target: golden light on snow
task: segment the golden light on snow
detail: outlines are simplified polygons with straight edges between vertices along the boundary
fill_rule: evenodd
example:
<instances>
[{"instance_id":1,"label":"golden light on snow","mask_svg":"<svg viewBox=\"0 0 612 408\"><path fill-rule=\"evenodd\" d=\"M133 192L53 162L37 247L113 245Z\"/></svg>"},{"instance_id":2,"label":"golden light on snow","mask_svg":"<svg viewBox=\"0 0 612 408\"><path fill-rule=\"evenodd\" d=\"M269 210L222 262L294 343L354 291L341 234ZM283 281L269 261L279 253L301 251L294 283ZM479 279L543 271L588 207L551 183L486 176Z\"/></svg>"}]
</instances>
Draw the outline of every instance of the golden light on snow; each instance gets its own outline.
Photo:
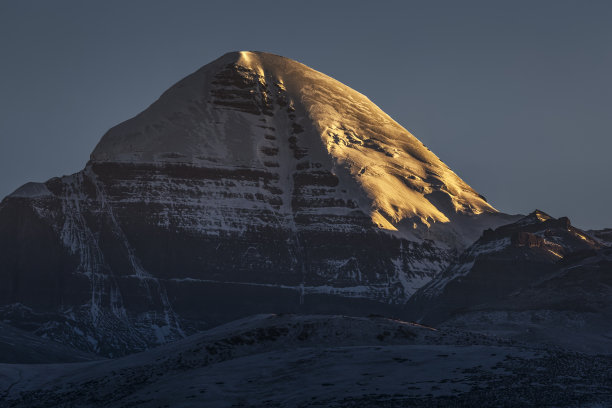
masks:
<instances>
[{"instance_id":1,"label":"golden light on snow","mask_svg":"<svg viewBox=\"0 0 612 408\"><path fill-rule=\"evenodd\" d=\"M115 129L107 134L95 149L92 158L115 161L161 161L181 157L183 162L216 167L238 162L247 167L264 167L269 157L262 153L260 147L267 142L264 135L265 127L283 132L298 140L299 147L308 152L308 162L323 165L318 171L331 173L338 178L339 189L348 191L344 199L351 199L364 214L371 214L372 221L382 229L406 231L411 234L419 232L415 225L428 227L436 223L448 223L452 214L461 213L469 215L497 212L484 200L417 139L365 96L334 79L293 60L267 53L243 51L227 54L185 81L198 81L181 87L181 99L192 101L202 97L195 92L208 92L213 77L220 68L231 64L246 68L257 74L259 83L270 91L282 92L300 130L294 134L284 114L256 118L248 113L207 108L198 119L198 132L185 132L180 127L175 129L171 119L160 123L160 133L147 134L137 123L122 133ZM297 164L292 156L286 155L278 167L283 185L279 188L288 195L292 192L291 174ZM184 109L188 117L193 107L178 103L176 109ZM162 132L175 131L172 139L164 138ZM283 197L283 203L291 203L291 197ZM194 92L186 98L184 92Z\"/></svg>"},{"instance_id":2,"label":"golden light on snow","mask_svg":"<svg viewBox=\"0 0 612 408\"><path fill-rule=\"evenodd\" d=\"M382 229L394 231L397 231L397 228L395 227L377 211L373 211L370 215L373 222L377 226Z\"/></svg>"}]
</instances>

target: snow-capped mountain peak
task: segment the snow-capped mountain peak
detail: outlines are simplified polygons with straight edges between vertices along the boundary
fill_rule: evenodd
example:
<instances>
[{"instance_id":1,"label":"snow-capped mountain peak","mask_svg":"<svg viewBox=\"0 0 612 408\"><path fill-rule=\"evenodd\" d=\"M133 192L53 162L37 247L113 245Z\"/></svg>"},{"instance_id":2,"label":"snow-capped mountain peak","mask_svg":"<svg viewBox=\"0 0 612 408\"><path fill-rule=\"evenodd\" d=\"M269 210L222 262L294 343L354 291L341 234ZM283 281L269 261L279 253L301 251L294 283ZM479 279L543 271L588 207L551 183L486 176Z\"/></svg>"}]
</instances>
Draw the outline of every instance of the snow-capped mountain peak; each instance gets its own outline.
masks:
<instances>
[{"instance_id":1,"label":"snow-capped mountain peak","mask_svg":"<svg viewBox=\"0 0 612 408\"><path fill-rule=\"evenodd\" d=\"M117 162L180 163L209 168L237 168L246 167L279 174L279 188L285 193L291 192L296 171L327 174L338 179L337 193L346 191L362 211L369 213L373 222L381 228L392 230L402 229L408 232L418 226L449 222L455 213L466 214L493 213L497 211L443 163L417 139L363 95L335 80L298 62L269 53L241 51L226 54L174 85L143 113L110 130L102 139L91 156L93 162Z\"/></svg>"},{"instance_id":2,"label":"snow-capped mountain peak","mask_svg":"<svg viewBox=\"0 0 612 408\"><path fill-rule=\"evenodd\" d=\"M401 304L443 270L458 253L481 235L482 230L516 220L495 210L411 134L360 93L323 74L289 59L261 52L228 53L175 84L145 111L108 131L95 148L86 167L78 173L22 187L0 203L0 269L0 317L6 321L30 322L40 333L85 350L111 356L167 342L206 327L257 312L386 313ZM52 315L54 320L41 326L41 314Z\"/></svg>"}]
</instances>

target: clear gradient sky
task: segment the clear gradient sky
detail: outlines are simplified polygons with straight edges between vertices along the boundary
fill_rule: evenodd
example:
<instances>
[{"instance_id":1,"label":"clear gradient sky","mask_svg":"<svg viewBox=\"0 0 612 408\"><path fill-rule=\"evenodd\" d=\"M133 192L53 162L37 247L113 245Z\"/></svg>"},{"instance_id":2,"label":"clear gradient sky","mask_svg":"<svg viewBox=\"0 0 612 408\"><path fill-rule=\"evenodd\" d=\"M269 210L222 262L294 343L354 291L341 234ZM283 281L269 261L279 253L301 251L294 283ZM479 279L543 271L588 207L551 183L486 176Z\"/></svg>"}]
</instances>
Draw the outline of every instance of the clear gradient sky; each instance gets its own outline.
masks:
<instances>
[{"instance_id":1,"label":"clear gradient sky","mask_svg":"<svg viewBox=\"0 0 612 408\"><path fill-rule=\"evenodd\" d=\"M143 110L174 82L230 50L266 51L290 57L335 78L366 95L411 132L500 211L523 214L537 208L556 216L569 216L574 225L585 228L612 228L612 1L208 1L62 1L0 0L0 196L5 196L24 183L80 171L97 142L109 128Z\"/></svg>"}]
</instances>

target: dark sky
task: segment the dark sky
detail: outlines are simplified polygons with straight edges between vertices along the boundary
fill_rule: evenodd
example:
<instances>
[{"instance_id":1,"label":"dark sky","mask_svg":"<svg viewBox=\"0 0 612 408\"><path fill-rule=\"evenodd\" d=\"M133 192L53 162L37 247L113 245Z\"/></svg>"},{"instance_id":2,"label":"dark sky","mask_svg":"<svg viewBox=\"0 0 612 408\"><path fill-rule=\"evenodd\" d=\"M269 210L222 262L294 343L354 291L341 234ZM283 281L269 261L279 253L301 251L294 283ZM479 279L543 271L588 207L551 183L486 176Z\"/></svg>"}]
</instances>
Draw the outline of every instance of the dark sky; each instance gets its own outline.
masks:
<instances>
[{"instance_id":1,"label":"dark sky","mask_svg":"<svg viewBox=\"0 0 612 408\"><path fill-rule=\"evenodd\" d=\"M612 227L612 134L612 1L367 1L97 1L52 1L2 0L0 4L0 197L28 181L40 181L81 170L104 131L143 110L173 83L226 52L236 50L267 51L293 58L329 75L363 93L416 136L500 211L527 213L538 207L554 216L569 216L575 225L586 228Z\"/></svg>"}]
</instances>

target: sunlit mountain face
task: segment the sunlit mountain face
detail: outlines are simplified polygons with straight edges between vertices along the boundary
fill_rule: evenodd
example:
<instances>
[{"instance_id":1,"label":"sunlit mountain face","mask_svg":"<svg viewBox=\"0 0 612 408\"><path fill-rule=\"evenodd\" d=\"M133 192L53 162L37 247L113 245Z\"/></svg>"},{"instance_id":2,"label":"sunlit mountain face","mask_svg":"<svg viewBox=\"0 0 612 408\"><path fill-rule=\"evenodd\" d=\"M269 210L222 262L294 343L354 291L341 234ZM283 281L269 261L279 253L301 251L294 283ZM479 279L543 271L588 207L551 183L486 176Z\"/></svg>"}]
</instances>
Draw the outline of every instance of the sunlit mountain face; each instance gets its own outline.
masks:
<instances>
[{"instance_id":1,"label":"sunlit mountain face","mask_svg":"<svg viewBox=\"0 0 612 408\"><path fill-rule=\"evenodd\" d=\"M263 190L259 193L284 201L273 209L281 215L293 215L292 197L302 185L300 177L318 177L330 196L350 203L347 209L327 203L317 205L319 213L358 210L368 215L377 226L410 236L427 234L427 228L436 223L447 223L458 215L492 214L497 211L454 173L418 140L364 96L335 80L293 60L266 53L240 52L227 54L176 84L145 112L109 131L102 139L91 155L92 163L131 163L182 164L215 169L247 168L275 175L270 184L279 190ZM468 236L461 243L469 243L476 237Z\"/></svg>"},{"instance_id":2,"label":"sunlit mountain face","mask_svg":"<svg viewBox=\"0 0 612 408\"><path fill-rule=\"evenodd\" d=\"M224 55L175 84L142 113L106 132L82 172L20 187L0 203L0 317L6 332L21 342L0 347L8 362L68 362L118 358L105 363L82 363L88 370L84 376L72 366L55 366L53 383L73 385L52 389L40 382L40 372L31 367L0 379L10 385L4 395L19 407L43 400L42 406L73 405L154 406L144 395L166 389L169 405L176 393L189 400L199 378L214 378L257 396L261 406L281 404L295 387L287 378L276 379L280 392L273 398L251 385L255 371L295 369L295 361L305 362L305 369L292 371L305 387L299 403L315 392L311 386L332 361L386 390L378 396L360 379L347 384L341 369L325 387L343 382L345 394L325 393L325 406L352 406L406 400L429 407L455 401L459 407L491 402L487 389L510 380L494 371L501 367L514 378L529 378L532 388L499 397L499 405L510 405L548 394L557 405L569 400L612 401L603 379L590 388L555 394L547 367L562 359L566 378L578 378L585 384L612 366L605 358L594 368L592 358L572 352L609 352L609 308L611 257L608 230L588 232L576 229L567 218L556 219L539 210L527 216L500 213L419 141L362 94L298 62L269 53L235 52ZM404 371L395 365L416 360L430 368L422 374L438 388L430 390L395 381L376 380L393 371L395 380ZM241 394L216 387L213 400L204 386L195 399L220 402ZM141 379L126 386L106 382L118 372ZM453 375L454 389L442 372L471 373ZM349 357L338 359L328 353L339 349ZM574 335L579 325L589 341ZM237 367L256 367L240 376Z\"/></svg>"}]
</instances>

